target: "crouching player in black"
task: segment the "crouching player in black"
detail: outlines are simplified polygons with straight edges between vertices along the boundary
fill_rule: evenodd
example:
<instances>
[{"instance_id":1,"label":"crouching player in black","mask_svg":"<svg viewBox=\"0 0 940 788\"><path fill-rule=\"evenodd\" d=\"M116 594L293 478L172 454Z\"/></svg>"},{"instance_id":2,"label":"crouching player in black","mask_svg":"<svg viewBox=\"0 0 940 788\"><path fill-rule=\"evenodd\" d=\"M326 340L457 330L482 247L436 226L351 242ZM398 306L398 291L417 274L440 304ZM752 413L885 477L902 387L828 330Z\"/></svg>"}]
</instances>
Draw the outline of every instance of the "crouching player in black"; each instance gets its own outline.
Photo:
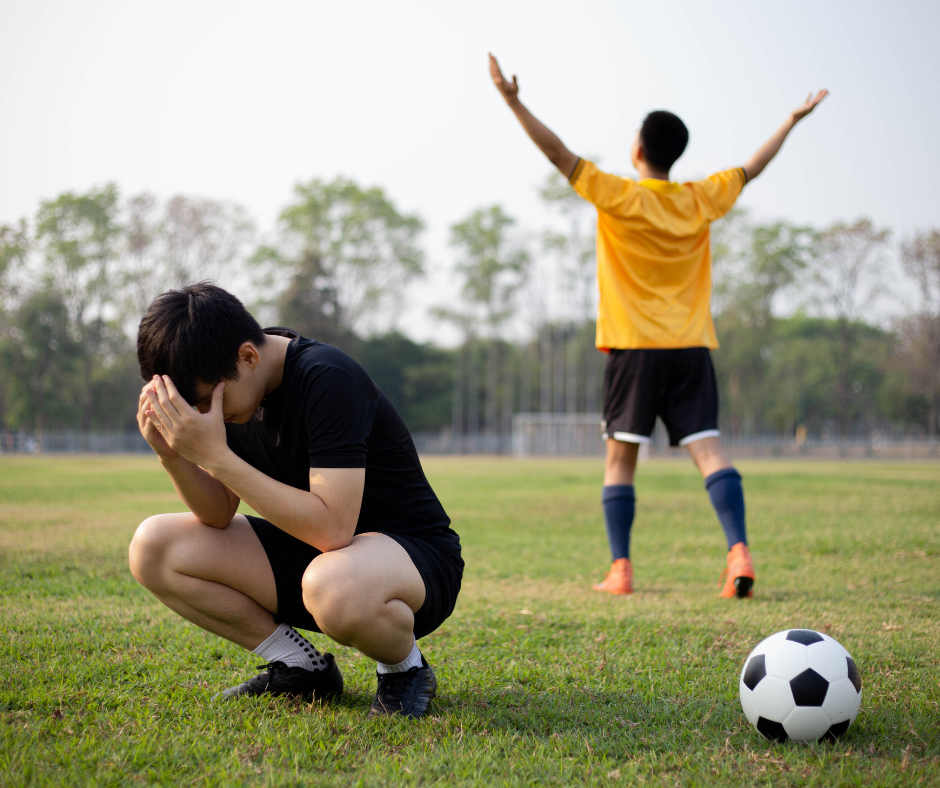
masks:
<instances>
[{"instance_id":1,"label":"crouching player in black","mask_svg":"<svg viewBox=\"0 0 940 788\"><path fill-rule=\"evenodd\" d=\"M378 689L368 716L395 714L423 716L437 687L434 673L415 642L436 629L453 611L463 571L459 539L423 472L410 434L388 399L354 360L336 349L283 328L263 330L235 296L205 282L158 296L140 323L137 350L145 385L139 398L138 423L189 512L151 516L140 525L129 547L130 566L135 577L167 606L197 625L254 652L267 664L261 674L220 694L224 698L246 695L290 695L327 700L343 692L343 678L331 654L320 652L293 627L316 631L377 661ZM236 514L241 499L261 516Z\"/></svg>"}]
</instances>

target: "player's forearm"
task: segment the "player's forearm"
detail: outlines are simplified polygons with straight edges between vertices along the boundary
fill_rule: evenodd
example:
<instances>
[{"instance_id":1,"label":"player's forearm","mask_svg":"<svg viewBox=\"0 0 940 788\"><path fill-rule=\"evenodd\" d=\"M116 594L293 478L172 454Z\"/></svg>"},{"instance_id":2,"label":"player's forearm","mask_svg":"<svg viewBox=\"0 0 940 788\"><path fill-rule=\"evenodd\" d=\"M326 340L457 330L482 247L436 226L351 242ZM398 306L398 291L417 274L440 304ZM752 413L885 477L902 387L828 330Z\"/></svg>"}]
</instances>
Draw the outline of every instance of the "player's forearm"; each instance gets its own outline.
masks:
<instances>
[{"instance_id":1,"label":"player's forearm","mask_svg":"<svg viewBox=\"0 0 940 788\"><path fill-rule=\"evenodd\" d=\"M351 530L338 522L324 501L316 494L281 483L258 470L229 450L205 469L211 476L223 484L261 516L282 530L324 552L342 548L349 544L354 534L354 524Z\"/></svg>"},{"instance_id":2,"label":"player's forearm","mask_svg":"<svg viewBox=\"0 0 940 788\"><path fill-rule=\"evenodd\" d=\"M752 180L762 173L766 166L777 154L781 148L786 138L797 122L791 116L750 159L744 166L748 181Z\"/></svg>"},{"instance_id":3,"label":"player's forearm","mask_svg":"<svg viewBox=\"0 0 940 788\"><path fill-rule=\"evenodd\" d=\"M559 137L533 115L522 103L519 99L515 98L507 102L528 135L537 146L549 160L566 178L570 176L579 158L566 147Z\"/></svg>"},{"instance_id":4,"label":"player's forearm","mask_svg":"<svg viewBox=\"0 0 940 788\"><path fill-rule=\"evenodd\" d=\"M177 454L173 459L160 459L182 501L201 522L219 528L225 527L231 520L237 510L238 502L233 501L223 484L197 465Z\"/></svg>"}]
</instances>

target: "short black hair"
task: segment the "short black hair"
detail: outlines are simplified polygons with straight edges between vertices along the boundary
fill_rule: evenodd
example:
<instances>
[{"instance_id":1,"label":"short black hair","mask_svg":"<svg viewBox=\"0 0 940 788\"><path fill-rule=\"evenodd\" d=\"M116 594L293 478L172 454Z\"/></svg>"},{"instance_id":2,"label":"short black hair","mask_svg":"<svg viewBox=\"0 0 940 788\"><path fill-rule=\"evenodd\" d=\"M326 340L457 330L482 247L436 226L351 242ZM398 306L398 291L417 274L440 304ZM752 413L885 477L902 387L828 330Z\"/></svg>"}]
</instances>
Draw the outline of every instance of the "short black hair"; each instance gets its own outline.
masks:
<instances>
[{"instance_id":1,"label":"short black hair","mask_svg":"<svg viewBox=\"0 0 940 788\"><path fill-rule=\"evenodd\" d=\"M663 110L657 110L649 113L643 121L639 135L645 158L648 164L661 170L668 171L685 150L689 139L689 132L683 121L676 114Z\"/></svg>"},{"instance_id":2,"label":"short black hair","mask_svg":"<svg viewBox=\"0 0 940 788\"><path fill-rule=\"evenodd\" d=\"M140 323L137 340L137 356L142 378L148 382L155 375L168 375L182 396L192 405L198 404L196 390L199 383L214 385L223 380L238 380L238 350L245 341L260 347L265 344L266 337L260 326L236 296L208 282L201 282L163 293L154 299Z\"/></svg>"}]
</instances>

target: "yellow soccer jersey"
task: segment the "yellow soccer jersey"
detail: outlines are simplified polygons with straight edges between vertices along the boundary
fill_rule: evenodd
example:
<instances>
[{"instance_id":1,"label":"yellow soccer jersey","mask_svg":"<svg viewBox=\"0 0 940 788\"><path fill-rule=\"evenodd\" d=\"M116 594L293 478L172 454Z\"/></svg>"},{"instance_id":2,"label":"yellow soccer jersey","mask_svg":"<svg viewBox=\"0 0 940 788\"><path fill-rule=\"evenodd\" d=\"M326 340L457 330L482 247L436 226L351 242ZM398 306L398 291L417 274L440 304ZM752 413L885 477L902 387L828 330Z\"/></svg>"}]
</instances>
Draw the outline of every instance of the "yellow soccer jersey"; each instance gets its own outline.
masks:
<instances>
[{"instance_id":1,"label":"yellow soccer jersey","mask_svg":"<svg viewBox=\"0 0 940 788\"><path fill-rule=\"evenodd\" d=\"M600 296L595 343L600 349L718 347L710 306L712 288L709 224L729 211L747 182L743 168L725 170L704 180L682 184L653 179L636 181L601 172L592 162L581 159L569 180L576 192L597 207L597 267Z\"/></svg>"}]
</instances>

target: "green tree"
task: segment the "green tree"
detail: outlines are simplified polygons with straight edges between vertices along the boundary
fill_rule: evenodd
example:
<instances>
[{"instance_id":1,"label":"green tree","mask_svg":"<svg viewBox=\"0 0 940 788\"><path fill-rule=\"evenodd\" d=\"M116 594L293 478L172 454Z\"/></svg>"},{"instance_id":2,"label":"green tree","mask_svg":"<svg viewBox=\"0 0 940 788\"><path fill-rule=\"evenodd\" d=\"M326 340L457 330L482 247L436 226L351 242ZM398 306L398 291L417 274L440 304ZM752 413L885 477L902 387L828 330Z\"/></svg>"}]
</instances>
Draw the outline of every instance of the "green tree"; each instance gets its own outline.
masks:
<instances>
[{"instance_id":1,"label":"green tree","mask_svg":"<svg viewBox=\"0 0 940 788\"><path fill-rule=\"evenodd\" d=\"M919 232L901 245L901 259L904 270L917 284L921 298L920 308L913 314L906 316L899 321L899 331L901 335L911 381L916 392L923 397L927 404L927 431L932 436L936 436L940 430L940 230L934 229L927 231Z\"/></svg>"},{"instance_id":2,"label":"green tree","mask_svg":"<svg viewBox=\"0 0 940 788\"><path fill-rule=\"evenodd\" d=\"M722 238L719 253L720 265L723 269L718 289L722 310L716 322L722 349L715 355L716 368L725 388L732 432L737 433L748 430L759 433L765 428L765 405L767 397L768 369L777 350L775 310L782 293L797 282L811 255L812 232L807 228L780 222L764 225L752 225L739 213L733 239L727 232Z\"/></svg>"},{"instance_id":3,"label":"green tree","mask_svg":"<svg viewBox=\"0 0 940 788\"><path fill-rule=\"evenodd\" d=\"M549 230L543 236L543 248L557 259L560 276L562 319L566 322L560 327L561 349L558 370L564 378L563 388L566 408L570 413L578 409L579 381L583 383L585 408L594 411L597 406L601 358L595 347L593 331L585 331L583 327L595 320L597 295L595 210L573 190L568 182L556 171L552 171L539 191L540 197L553 214L559 217L563 231ZM538 335L545 335L551 346L556 344L556 331L545 332L544 326L537 326Z\"/></svg>"},{"instance_id":4,"label":"green tree","mask_svg":"<svg viewBox=\"0 0 940 788\"><path fill-rule=\"evenodd\" d=\"M11 315L17 306L23 291L27 266L33 247L32 239L28 223L24 219L14 225L0 225L0 337L5 337L12 326L10 322ZM0 426L6 424L12 378L11 371L0 368Z\"/></svg>"},{"instance_id":5,"label":"green tree","mask_svg":"<svg viewBox=\"0 0 940 788\"><path fill-rule=\"evenodd\" d=\"M341 177L328 182L317 179L295 186L295 201L282 211L277 245L261 248L253 259L264 275L266 285L276 293L269 301L278 307L282 322L318 338L343 339L358 333L374 331L394 316L406 282L423 273L423 254L416 241L424 225L417 216L401 213L380 187L362 188L352 181Z\"/></svg>"},{"instance_id":6,"label":"green tree","mask_svg":"<svg viewBox=\"0 0 940 788\"><path fill-rule=\"evenodd\" d=\"M891 232L886 229L877 229L869 219L859 219L851 224L837 222L821 232L816 242L816 253L813 257L813 302L822 315L834 318L838 324L840 350L836 375L836 399L840 435L848 435L850 431L852 390L853 384L851 365L858 350L859 336L857 327L863 324L877 298L886 290L886 248Z\"/></svg>"},{"instance_id":7,"label":"green tree","mask_svg":"<svg viewBox=\"0 0 940 788\"><path fill-rule=\"evenodd\" d=\"M9 317L9 328L0 342L0 365L9 372L9 408L8 423L12 426L34 426L41 442L42 429L51 425L72 423L79 411L75 392L76 373L80 370L82 347L74 335L68 308L61 294L49 287L28 295Z\"/></svg>"},{"instance_id":8,"label":"green tree","mask_svg":"<svg viewBox=\"0 0 940 788\"><path fill-rule=\"evenodd\" d=\"M394 331L382 336L369 338L361 343L357 358L379 387L384 391L411 431L437 430L447 426L451 417L451 372L453 351L444 350L427 344L419 344L398 332Z\"/></svg>"},{"instance_id":9,"label":"green tree","mask_svg":"<svg viewBox=\"0 0 940 788\"><path fill-rule=\"evenodd\" d=\"M118 257L122 230L119 220L119 197L117 187L111 183L83 194L67 192L50 201L43 201L37 213L36 236L44 251L47 288L55 287L68 311L70 324L81 350L80 373L77 388L77 397L80 404L82 429L90 429L94 404L93 381L96 367L108 353L108 307L113 305L115 294L114 268Z\"/></svg>"},{"instance_id":10,"label":"green tree","mask_svg":"<svg viewBox=\"0 0 940 788\"><path fill-rule=\"evenodd\" d=\"M500 353L503 326L516 310L515 298L528 273L529 253L509 239L508 231L516 222L497 205L474 211L468 218L451 226L451 245L460 250L456 268L462 278L461 293L465 301L464 309L438 308L435 314L463 326L467 344L477 335L477 327L482 325L488 337L485 405L483 410L485 431L503 432L508 429L513 403L511 375L503 375L503 418L499 419ZM476 417L476 394L475 355L471 346L469 357L468 414L473 425Z\"/></svg>"}]
</instances>

